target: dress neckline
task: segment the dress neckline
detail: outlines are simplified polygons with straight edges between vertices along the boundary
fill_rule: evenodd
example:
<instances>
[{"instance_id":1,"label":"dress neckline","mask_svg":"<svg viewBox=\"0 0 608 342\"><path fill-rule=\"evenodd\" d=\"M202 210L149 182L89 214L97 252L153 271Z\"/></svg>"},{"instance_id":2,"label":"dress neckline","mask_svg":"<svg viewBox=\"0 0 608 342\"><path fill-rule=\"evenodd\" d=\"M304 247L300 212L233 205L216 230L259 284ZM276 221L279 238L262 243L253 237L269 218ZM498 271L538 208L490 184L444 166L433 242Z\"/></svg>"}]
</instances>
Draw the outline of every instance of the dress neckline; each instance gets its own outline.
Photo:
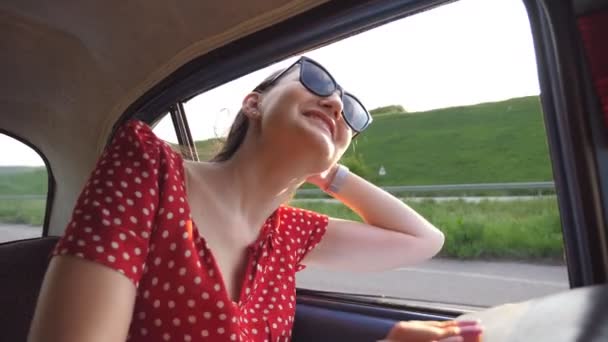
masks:
<instances>
[{"instance_id":1,"label":"dress neckline","mask_svg":"<svg viewBox=\"0 0 608 342\"><path fill-rule=\"evenodd\" d=\"M278 224L278 209L274 211L271 215L265 222L260 229L257 237L247 248L246 270L244 276L240 285L238 298L233 298L228 291L223 273L216 258L214 253L205 239L200 233L197 222L195 222L191 214L191 208L188 196L188 179L185 166L185 160L180 154L176 152L179 159L179 170L181 173L181 180L183 184L185 197L184 201L188 218L192 225L192 236L194 243L197 248L205 248L212 266L218 277L223 297L233 305L239 307L244 305L248 295L246 290L248 281L248 277L252 274L253 270L255 253L260 245L272 235L272 227ZM196 241L200 241L201 247L196 246Z\"/></svg>"}]
</instances>

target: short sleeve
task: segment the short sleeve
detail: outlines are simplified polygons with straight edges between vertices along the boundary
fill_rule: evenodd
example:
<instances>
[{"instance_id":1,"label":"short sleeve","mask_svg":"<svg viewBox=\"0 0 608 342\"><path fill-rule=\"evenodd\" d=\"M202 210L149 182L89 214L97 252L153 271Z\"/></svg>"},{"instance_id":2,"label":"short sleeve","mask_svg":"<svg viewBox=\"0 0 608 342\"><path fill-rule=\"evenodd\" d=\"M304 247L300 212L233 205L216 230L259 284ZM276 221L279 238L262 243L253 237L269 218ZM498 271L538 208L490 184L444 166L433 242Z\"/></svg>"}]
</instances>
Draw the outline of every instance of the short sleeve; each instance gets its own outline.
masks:
<instances>
[{"instance_id":1,"label":"short sleeve","mask_svg":"<svg viewBox=\"0 0 608 342\"><path fill-rule=\"evenodd\" d=\"M64 235L53 250L52 255L71 255L100 263L125 275L137 286L147 257L149 240L158 203L159 183L159 150L155 135L147 125L138 121L129 121L119 128L110 144L106 147L79 196L70 221Z\"/></svg>"},{"instance_id":2,"label":"short sleeve","mask_svg":"<svg viewBox=\"0 0 608 342\"><path fill-rule=\"evenodd\" d=\"M326 231L328 224L328 216L311 211L303 209L291 207L285 207L287 217L292 216L287 220L292 222L295 228L297 237L295 240L297 244L295 259L296 261L295 267L296 272L302 270L306 267L302 262L306 256L322 239Z\"/></svg>"}]
</instances>

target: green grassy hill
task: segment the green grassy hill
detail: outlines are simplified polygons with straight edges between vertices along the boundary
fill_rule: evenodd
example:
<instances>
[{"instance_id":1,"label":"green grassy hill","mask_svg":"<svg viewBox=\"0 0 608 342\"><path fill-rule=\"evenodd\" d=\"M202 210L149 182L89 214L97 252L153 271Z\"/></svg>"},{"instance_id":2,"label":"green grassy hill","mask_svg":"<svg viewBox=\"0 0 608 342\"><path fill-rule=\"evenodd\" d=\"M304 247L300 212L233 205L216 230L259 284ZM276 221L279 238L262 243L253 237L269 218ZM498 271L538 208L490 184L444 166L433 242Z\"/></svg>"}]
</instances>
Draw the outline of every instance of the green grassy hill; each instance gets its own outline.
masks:
<instances>
[{"instance_id":1,"label":"green grassy hill","mask_svg":"<svg viewBox=\"0 0 608 342\"><path fill-rule=\"evenodd\" d=\"M359 153L374 175L374 180L381 184L406 185L532 181L548 181L552 179L546 136L538 97L525 97L500 102L442 109L421 113L384 115L376 117L371 127L354 143L349 152ZM387 175L383 177L376 176L381 164L386 168Z\"/></svg>"},{"instance_id":2,"label":"green grassy hill","mask_svg":"<svg viewBox=\"0 0 608 342\"><path fill-rule=\"evenodd\" d=\"M416 113L396 113L376 115L372 126L353 143L346 156L352 158L355 153L362 159L368 171L367 177L382 185L414 185L536 181L550 181L552 177L544 127L539 99L536 95L492 103L487 103L469 106L448 108ZM217 140L197 141L200 158L213 155L219 144ZM383 177L378 176L378 171L383 165L388 173Z\"/></svg>"},{"instance_id":3,"label":"green grassy hill","mask_svg":"<svg viewBox=\"0 0 608 342\"><path fill-rule=\"evenodd\" d=\"M14 167L0 167L0 194L6 195L37 194L46 194L47 190L47 184L48 178L47 173L44 167Z\"/></svg>"}]
</instances>

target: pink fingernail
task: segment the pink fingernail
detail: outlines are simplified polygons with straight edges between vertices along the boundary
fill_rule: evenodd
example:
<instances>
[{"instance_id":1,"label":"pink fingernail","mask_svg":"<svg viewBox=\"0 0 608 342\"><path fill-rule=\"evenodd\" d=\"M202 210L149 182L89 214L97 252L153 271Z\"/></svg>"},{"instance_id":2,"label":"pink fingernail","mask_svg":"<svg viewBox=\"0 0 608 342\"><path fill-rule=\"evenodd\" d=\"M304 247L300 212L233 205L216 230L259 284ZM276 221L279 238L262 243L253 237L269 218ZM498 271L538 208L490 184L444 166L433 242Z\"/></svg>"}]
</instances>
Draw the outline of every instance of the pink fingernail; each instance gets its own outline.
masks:
<instances>
[{"instance_id":1,"label":"pink fingernail","mask_svg":"<svg viewBox=\"0 0 608 342\"><path fill-rule=\"evenodd\" d=\"M465 326L460 329L460 333L463 334L470 334L472 335L481 333L483 331L483 327L479 325L472 325L470 326Z\"/></svg>"},{"instance_id":2,"label":"pink fingernail","mask_svg":"<svg viewBox=\"0 0 608 342\"><path fill-rule=\"evenodd\" d=\"M480 324L482 322L479 320L463 320L461 321L457 321L457 325L461 327L467 326L476 325Z\"/></svg>"}]
</instances>

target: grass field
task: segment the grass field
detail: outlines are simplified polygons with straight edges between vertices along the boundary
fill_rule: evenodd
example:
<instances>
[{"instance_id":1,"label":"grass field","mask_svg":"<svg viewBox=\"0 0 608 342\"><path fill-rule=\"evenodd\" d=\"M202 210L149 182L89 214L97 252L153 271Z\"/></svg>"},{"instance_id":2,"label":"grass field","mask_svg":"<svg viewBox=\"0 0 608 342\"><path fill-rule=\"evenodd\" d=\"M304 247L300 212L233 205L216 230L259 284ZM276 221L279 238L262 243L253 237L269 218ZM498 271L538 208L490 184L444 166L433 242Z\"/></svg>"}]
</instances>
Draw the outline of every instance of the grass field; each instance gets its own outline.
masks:
<instances>
[{"instance_id":1,"label":"grass field","mask_svg":"<svg viewBox=\"0 0 608 342\"><path fill-rule=\"evenodd\" d=\"M0 200L0 223L19 224L24 224L38 226L42 226L45 212L46 200L38 200L35 199L31 200Z\"/></svg>"},{"instance_id":2,"label":"grass field","mask_svg":"<svg viewBox=\"0 0 608 342\"><path fill-rule=\"evenodd\" d=\"M487 259L553 261L561 260L563 253L563 245L560 220L555 198L550 197L536 200L507 202L485 201L478 203L468 203L461 201L436 202L432 200L408 204L444 232L446 239L441 256L465 259ZM360 220L358 216L342 204L336 203L310 202L303 203L295 200L292 205L324 213L334 217L355 220Z\"/></svg>"}]
</instances>

